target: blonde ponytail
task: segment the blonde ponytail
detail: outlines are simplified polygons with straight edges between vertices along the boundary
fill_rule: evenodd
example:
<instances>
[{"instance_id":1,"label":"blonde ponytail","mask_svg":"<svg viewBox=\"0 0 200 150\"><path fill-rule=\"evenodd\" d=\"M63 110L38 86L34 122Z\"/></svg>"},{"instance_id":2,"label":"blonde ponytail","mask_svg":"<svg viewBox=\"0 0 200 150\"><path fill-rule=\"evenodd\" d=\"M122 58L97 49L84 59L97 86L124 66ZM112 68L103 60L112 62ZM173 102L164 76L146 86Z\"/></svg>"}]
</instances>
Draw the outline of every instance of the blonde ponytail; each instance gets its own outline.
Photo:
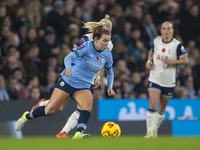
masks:
<instances>
[{"instance_id":1,"label":"blonde ponytail","mask_svg":"<svg viewBox=\"0 0 200 150\"><path fill-rule=\"evenodd\" d=\"M104 23L106 27L110 27L112 30L112 22L108 19L110 19L110 16L107 14L106 14L104 19L101 19L100 22Z\"/></svg>"},{"instance_id":2,"label":"blonde ponytail","mask_svg":"<svg viewBox=\"0 0 200 150\"><path fill-rule=\"evenodd\" d=\"M104 19L101 19L100 22L90 22L84 23L83 21L84 25L83 28L87 28L90 30L87 30L91 33L95 33L94 32L97 28L101 27L105 29L109 29L108 28L112 29L112 22L108 19L110 19L110 16L106 14Z\"/></svg>"},{"instance_id":3,"label":"blonde ponytail","mask_svg":"<svg viewBox=\"0 0 200 150\"><path fill-rule=\"evenodd\" d=\"M105 23L99 22L86 22L88 23L84 23L84 28L88 28L89 30L89 32L94 33L94 32L97 28L101 27L105 29L107 29L105 25Z\"/></svg>"}]
</instances>

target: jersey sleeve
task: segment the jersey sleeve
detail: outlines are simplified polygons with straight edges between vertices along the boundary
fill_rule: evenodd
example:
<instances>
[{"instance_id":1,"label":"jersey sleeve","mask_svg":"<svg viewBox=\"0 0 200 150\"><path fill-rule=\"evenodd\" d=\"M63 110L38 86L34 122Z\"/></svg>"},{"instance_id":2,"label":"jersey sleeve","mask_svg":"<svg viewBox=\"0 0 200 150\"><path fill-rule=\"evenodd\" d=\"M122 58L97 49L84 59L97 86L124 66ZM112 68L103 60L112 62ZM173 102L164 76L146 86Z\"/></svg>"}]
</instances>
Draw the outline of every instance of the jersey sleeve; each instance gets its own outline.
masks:
<instances>
[{"instance_id":1,"label":"jersey sleeve","mask_svg":"<svg viewBox=\"0 0 200 150\"><path fill-rule=\"evenodd\" d=\"M73 50L71 51L77 55L77 59L79 57L81 57L85 54L87 53L88 49L88 44L85 43L81 45Z\"/></svg>"},{"instance_id":2,"label":"jersey sleeve","mask_svg":"<svg viewBox=\"0 0 200 150\"><path fill-rule=\"evenodd\" d=\"M105 69L107 69L111 68L113 63L112 54L110 54L110 56L108 60L105 64L104 67L105 65Z\"/></svg>"},{"instance_id":3,"label":"jersey sleeve","mask_svg":"<svg viewBox=\"0 0 200 150\"><path fill-rule=\"evenodd\" d=\"M108 88L108 89L112 89L113 88L114 76L112 66L113 63L112 54L110 53L109 61L107 63L106 61L105 68L107 74Z\"/></svg>"},{"instance_id":4,"label":"jersey sleeve","mask_svg":"<svg viewBox=\"0 0 200 150\"><path fill-rule=\"evenodd\" d=\"M154 42L153 40L152 45L150 50L153 54L154 52Z\"/></svg>"},{"instance_id":5,"label":"jersey sleeve","mask_svg":"<svg viewBox=\"0 0 200 150\"><path fill-rule=\"evenodd\" d=\"M112 67L108 69L106 69L107 76L108 88L109 89L113 89L114 75Z\"/></svg>"},{"instance_id":6,"label":"jersey sleeve","mask_svg":"<svg viewBox=\"0 0 200 150\"><path fill-rule=\"evenodd\" d=\"M84 42L89 41L89 39L87 35L82 36L79 40L78 40L74 46L76 48L83 44Z\"/></svg>"},{"instance_id":7,"label":"jersey sleeve","mask_svg":"<svg viewBox=\"0 0 200 150\"><path fill-rule=\"evenodd\" d=\"M71 65L73 60L79 57L81 57L85 54L86 54L88 50L88 46L86 44L82 44L82 45L71 51L73 52L71 53L65 57L64 62L66 70L67 69L71 69Z\"/></svg>"},{"instance_id":8,"label":"jersey sleeve","mask_svg":"<svg viewBox=\"0 0 200 150\"><path fill-rule=\"evenodd\" d=\"M177 47L177 59L180 59L188 55L186 50L182 44L180 42Z\"/></svg>"}]
</instances>

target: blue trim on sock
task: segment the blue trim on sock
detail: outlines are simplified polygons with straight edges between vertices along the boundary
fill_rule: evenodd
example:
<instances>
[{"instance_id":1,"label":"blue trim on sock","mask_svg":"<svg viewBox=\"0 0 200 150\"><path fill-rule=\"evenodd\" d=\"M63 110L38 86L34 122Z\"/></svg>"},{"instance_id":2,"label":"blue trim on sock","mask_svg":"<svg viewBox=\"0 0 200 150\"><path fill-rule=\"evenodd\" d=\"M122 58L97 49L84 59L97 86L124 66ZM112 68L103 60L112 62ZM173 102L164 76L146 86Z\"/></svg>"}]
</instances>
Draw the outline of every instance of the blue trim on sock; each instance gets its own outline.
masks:
<instances>
[{"instance_id":1,"label":"blue trim on sock","mask_svg":"<svg viewBox=\"0 0 200 150\"><path fill-rule=\"evenodd\" d=\"M78 121L77 130L78 131L82 133L86 130L88 121L90 117L90 112L85 110L82 110Z\"/></svg>"},{"instance_id":2,"label":"blue trim on sock","mask_svg":"<svg viewBox=\"0 0 200 150\"><path fill-rule=\"evenodd\" d=\"M31 112L26 115L26 117L28 120L42 116L46 116L45 111L45 107L47 106L42 106L38 107L37 109L35 109Z\"/></svg>"},{"instance_id":3,"label":"blue trim on sock","mask_svg":"<svg viewBox=\"0 0 200 150\"><path fill-rule=\"evenodd\" d=\"M87 127L86 125L87 124L81 123L77 125L77 128L83 128L85 131Z\"/></svg>"},{"instance_id":4,"label":"blue trim on sock","mask_svg":"<svg viewBox=\"0 0 200 150\"><path fill-rule=\"evenodd\" d=\"M34 118L33 113L34 112L30 112L30 117L33 118Z\"/></svg>"},{"instance_id":5,"label":"blue trim on sock","mask_svg":"<svg viewBox=\"0 0 200 150\"><path fill-rule=\"evenodd\" d=\"M35 109L31 112L27 114L26 113L26 117L28 120L42 116L46 116L45 111L45 107L47 106L42 106L38 107L37 109Z\"/></svg>"}]
</instances>

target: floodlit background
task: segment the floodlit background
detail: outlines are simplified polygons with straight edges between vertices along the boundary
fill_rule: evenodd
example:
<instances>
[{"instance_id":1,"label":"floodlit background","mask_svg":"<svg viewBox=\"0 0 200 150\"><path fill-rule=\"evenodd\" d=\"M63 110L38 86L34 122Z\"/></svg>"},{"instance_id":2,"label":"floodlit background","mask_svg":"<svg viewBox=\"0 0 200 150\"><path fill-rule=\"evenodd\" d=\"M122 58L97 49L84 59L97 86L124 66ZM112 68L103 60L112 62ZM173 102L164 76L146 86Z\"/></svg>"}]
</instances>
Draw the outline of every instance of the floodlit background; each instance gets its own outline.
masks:
<instances>
[{"instance_id":1,"label":"floodlit background","mask_svg":"<svg viewBox=\"0 0 200 150\"><path fill-rule=\"evenodd\" d=\"M64 68L63 60L66 55L70 53L74 45L87 31L82 28L83 22L94 21L100 21L108 13L113 24L112 35L113 48L112 52L114 61L113 67L115 76L114 89L117 94L113 97L107 97L106 92L107 84L106 77L102 77L100 87L94 91L94 109L90 120L88 126L87 132L93 135L100 135L100 129L104 122L109 121L114 121L118 123L122 129L122 135L144 135L146 130L145 123L145 117L148 105L147 82L148 84L148 73L145 69L147 54L151 46L153 39L160 34L159 29L162 22L167 21L172 22L175 32L175 38L183 43L189 55L189 64L177 67L178 77L177 84L174 95L174 99L170 100L169 106L167 107L165 119L159 130L159 134L173 136L200 136L200 108L200 53L200 17L199 13L200 0L83 0L1 0L0 3L0 114L0 136L6 136L20 138L27 135L47 135L53 136L58 133L71 113L76 109L75 103L73 101L61 112L51 117L30 121L21 132L14 132L14 126L15 122L25 110L29 110L42 98L48 99L57 80L60 73Z\"/></svg>"}]
</instances>

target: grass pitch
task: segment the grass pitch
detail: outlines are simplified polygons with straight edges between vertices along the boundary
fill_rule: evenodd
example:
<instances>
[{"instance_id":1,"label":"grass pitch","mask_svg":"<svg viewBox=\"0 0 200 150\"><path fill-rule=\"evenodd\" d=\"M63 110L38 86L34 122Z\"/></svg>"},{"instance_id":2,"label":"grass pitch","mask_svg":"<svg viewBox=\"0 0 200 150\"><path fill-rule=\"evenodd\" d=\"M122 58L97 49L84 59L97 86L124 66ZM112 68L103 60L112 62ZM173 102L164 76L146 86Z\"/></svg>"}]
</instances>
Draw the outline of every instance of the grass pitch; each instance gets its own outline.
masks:
<instances>
[{"instance_id":1,"label":"grass pitch","mask_svg":"<svg viewBox=\"0 0 200 150\"><path fill-rule=\"evenodd\" d=\"M199 149L200 145L200 138L182 138L164 137L160 137L157 139L144 139L143 137L129 136L122 136L118 138L114 139L107 139L100 137L92 137L85 139L78 140L66 139L57 139L53 137L41 137L37 136L39 137L25 137L22 139L17 139L5 137L0 137L0 144L1 150L195 150Z\"/></svg>"}]
</instances>

